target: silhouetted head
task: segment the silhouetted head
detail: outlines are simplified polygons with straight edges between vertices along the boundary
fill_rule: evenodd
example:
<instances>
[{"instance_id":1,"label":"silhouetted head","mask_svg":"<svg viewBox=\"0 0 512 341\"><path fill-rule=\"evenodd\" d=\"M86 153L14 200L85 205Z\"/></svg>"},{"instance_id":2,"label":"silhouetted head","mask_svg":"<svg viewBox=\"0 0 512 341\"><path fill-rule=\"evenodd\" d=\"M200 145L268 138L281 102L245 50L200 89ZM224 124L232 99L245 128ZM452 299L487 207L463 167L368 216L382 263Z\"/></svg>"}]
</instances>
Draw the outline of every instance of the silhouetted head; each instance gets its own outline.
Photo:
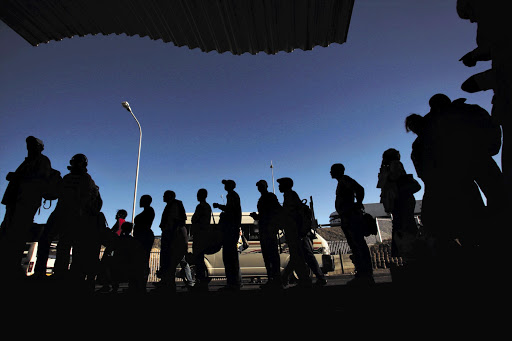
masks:
<instances>
[{"instance_id":1,"label":"silhouetted head","mask_svg":"<svg viewBox=\"0 0 512 341\"><path fill-rule=\"evenodd\" d=\"M175 200L176 196L175 192L170 190L166 190L168 191L165 191L163 197L163 201L167 203L173 200Z\"/></svg>"},{"instance_id":2,"label":"silhouetted head","mask_svg":"<svg viewBox=\"0 0 512 341\"><path fill-rule=\"evenodd\" d=\"M293 181L292 179L288 177L284 177L276 180L277 181L279 185L278 188L280 192L283 192L292 189L293 185Z\"/></svg>"},{"instance_id":3,"label":"silhouetted head","mask_svg":"<svg viewBox=\"0 0 512 341\"><path fill-rule=\"evenodd\" d=\"M416 114L412 114L408 116L407 116L405 120L405 128L407 132L411 131L416 134L419 135L423 127L424 117L420 115Z\"/></svg>"},{"instance_id":4,"label":"silhouetted head","mask_svg":"<svg viewBox=\"0 0 512 341\"><path fill-rule=\"evenodd\" d=\"M256 184L257 187L259 192L262 193L263 193L267 191L268 185L266 181L264 180L259 180Z\"/></svg>"},{"instance_id":5,"label":"silhouetted head","mask_svg":"<svg viewBox=\"0 0 512 341\"><path fill-rule=\"evenodd\" d=\"M208 193L206 189L202 188L198 190L197 195L197 200L200 201L205 201L207 197Z\"/></svg>"},{"instance_id":6,"label":"silhouetted head","mask_svg":"<svg viewBox=\"0 0 512 341\"><path fill-rule=\"evenodd\" d=\"M477 22L476 9L474 5L474 0L457 0L456 9L457 13L461 19L464 19L472 21L470 22Z\"/></svg>"},{"instance_id":7,"label":"silhouetted head","mask_svg":"<svg viewBox=\"0 0 512 341\"><path fill-rule=\"evenodd\" d=\"M345 169L344 165L340 163L335 163L337 164L333 164L331 167L330 173L332 178L337 179L341 178L344 174L345 173Z\"/></svg>"},{"instance_id":8,"label":"silhouetted head","mask_svg":"<svg viewBox=\"0 0 512 341\"><path fill-rule=\"evenodd\" d=\"M449 97L444 94L436 94L430 98L429 103L431 110L441 110L447 107L451 104L451 101Z\"/></svg>"},{"instance_id":9,"label":"silhouetted head","mask_svg":"<svg viewBox=\"0 0 512 341\"><path fill-rule=\"evenodd\" d=\"M88 159L87 158L84 154L77 154L73 156L69 162L70 166L67 167L69 171L76 172L87 172Z\"/></svg>"},{"instance_id":10,"label":"silhouetted head","mask_svg":"<svg viewBox=\"0 0 512 341\"><path fill-rule=\"evenodd\" d=\"M384 152L382 157L383 159L383 163L387 163L386 164L392 161L399 161L400 159L400 155L399 151L393 148L389 148L391 149L388 149Z\"/></svg>"},{"instance_id":11,"label":"silhouetted head","mask_svg":"<svg viewBox=\"0 0 512 341\"><path fill-rule=\"evenodd\" d=\"M123 235L127 235L131 234L131 233L133 229L133 224L130 222L124 222L121 227L121 234Z\"/></svg>"},{"instance_id":12,"label":"silhouetted head","mask_svg":"<svg viewBox=\"0 0 512 341\"><path fill-rule=\"evenodd\" d=\"M234 190L236 188L236 184L235 181L231 180L222 180L222 184L224 184L225 190L228 191Z\"/></svg>"},{"instance_id":13,"label":"silhouetted head","mask_svg":"<svg viewBox=\"0 0 512 341\"><path fill-rule=\"evenodd\" d=\"M44 149L44 145L43 141L33 136L28 136L26 139L27 152L28 150L29 154L36 153L41 153Z\"/></svg>"},{"instance_id":14,"label":"silhouetted head","mask_svg":"<svg viewBox=\"0 0 512 341\"><path fill-rule=\"evenodd\" d=\"M116 215L116 219L121 218L121 219L125 219L127 216L127 211L123 209L121 209L117 211Z\"/></svg>"},{"instance_id":15,"label":"silhouetted head","mask_svg":"<svg viewBox=\"0 0 512 341\"><path fill-rule=\"evenodd\" d=\"M140 199L140 207L149 207L152 202L152 197L149 195L142 195Z\"/></svg>"}]
</instances>

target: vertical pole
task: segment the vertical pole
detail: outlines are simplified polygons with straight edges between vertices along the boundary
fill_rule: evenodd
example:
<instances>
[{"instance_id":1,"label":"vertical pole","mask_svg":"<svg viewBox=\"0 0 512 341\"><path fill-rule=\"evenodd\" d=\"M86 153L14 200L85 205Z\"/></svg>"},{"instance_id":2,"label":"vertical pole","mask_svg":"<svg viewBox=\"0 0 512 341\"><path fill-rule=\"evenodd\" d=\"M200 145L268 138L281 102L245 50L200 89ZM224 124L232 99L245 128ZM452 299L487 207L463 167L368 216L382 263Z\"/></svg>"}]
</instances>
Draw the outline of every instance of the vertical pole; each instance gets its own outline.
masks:
<instances>
[{"instance_id":1,"label":"vertical pole","mask_svg":"<svg viewBox=\"0 0 512 341\"><path fill-rule=\"evenodd\" d=\"M378 230L377 236L377 240L378 242L382 242L381 230L380 229L378 218L376 216L375 220L376 218L377 232Z\"/></svg>"},{"instance_id":2,"label":"vertical pole","mask_svg":"<svg viewBox=\"0 0 512 341\"><path fill-rule=\"evenodd\" d=\"M129 106L128 102L122 102L123 107L125 107L131 114L135 120L138 126L139 130L139 140L138 151L137 164L135 180L134 196L133 200L132 215L132 225L134 222L136 202L136 200L138 183L139 169L140 159L141 147L141 143L142 135L141 126L139 122Z\"/></svg>"},{"instance_id":3,"label":"vertical pole","mask_svg":"<svg viewBox=\"0 0 512 341\"><path fill-rule=\"evenodd\" d=\"M135 211L136 203L137 189L138 185L139 167L140 162L141 142L142 136L141 127L138 120L137 120L135 116L131 110L130 111L132 114L138 125L139 129L139 142L138 151L137 164L135 181L134 196L133 200L132 217L132 225L134 222Z\"/></svg>"},{"instance_id":4,"label":"vertical pole","mask_svg":"<svg viewBox=\"0 0 512 341\"><path fill-rule=\"evenodd\" d=\"M271 161L271 166L270 166L272 174L272 182L273 192L275 195L275 190L274 179L274 175L273 168L272 159Z\"/></svg>"}]
</instances>

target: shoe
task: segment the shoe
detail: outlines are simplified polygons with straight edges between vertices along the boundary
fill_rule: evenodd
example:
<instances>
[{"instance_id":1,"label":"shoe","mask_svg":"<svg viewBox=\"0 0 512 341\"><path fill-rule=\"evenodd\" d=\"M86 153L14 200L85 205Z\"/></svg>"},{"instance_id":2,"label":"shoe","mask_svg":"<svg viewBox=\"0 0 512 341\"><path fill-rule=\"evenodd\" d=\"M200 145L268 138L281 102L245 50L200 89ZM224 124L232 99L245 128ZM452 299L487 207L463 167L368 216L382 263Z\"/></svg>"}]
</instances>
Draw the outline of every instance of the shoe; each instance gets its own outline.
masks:
<instances>
[{"instance_id":1,"label":"shoe","mask_svg":"<svg viewBox=\"0 0 512 341\"><path fill-rule=\"evenodd\" d=\"M104 286L103 286L95 292L102 293L109 293L111 290L110 286L106 285Z\"/></svg>"},{"instance_id":2,"label":"shoe","mask_svg":"<svg viewBox=\"0 0 512 341\"><path fill-rule=\"evenodd\" d=\"M327 284L327 280L324 278L318 278L315 283L315 286L325 286Z\"/></svg>"},{"instance_id":3,"label":"shoe","mask_svg":"<svg viewBox=\"0 0 512 341\"><path fill-rule=\"evenodd\" d=\"M357 276L347 282L346 286L357 287L371 287L375 285L375 282L373 276L369 275L367 276Z\"/></svg>"},{"instance_id":4,"label":"shoe","mask_svg":"<svg viewBox=\"0 0 512 341\"><path fill-rule=\"evenodd\" d=\"M208 284L204 282L196 282L194 286L190 288L191 291L196 292L207 292L208 290Z\"/></svg>"},{"instance_id":5,"label":"shoe","mask_svg":"<svg viewBox=\"0 0 512 341\"><path fill-rule=\"evenodd\" d=\"M223 292L237 292L241 290L241 285L238 286L234 285L226 285L226 286L220 288L218 291Z\"/></svg>"}]
</instances>

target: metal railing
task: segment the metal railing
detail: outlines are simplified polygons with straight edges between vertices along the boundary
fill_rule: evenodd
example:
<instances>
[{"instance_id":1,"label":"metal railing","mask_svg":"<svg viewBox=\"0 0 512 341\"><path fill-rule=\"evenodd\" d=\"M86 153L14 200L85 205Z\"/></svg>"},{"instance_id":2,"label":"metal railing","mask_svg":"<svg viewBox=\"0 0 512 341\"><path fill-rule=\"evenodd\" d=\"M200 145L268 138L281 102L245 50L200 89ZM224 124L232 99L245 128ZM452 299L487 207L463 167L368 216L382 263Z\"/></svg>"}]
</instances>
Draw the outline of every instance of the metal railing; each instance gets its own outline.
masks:
<instances>
[{"instance_id":1,"label":"metal railing","mask_svg":"<svg viewBox=\"0 0 512 341\"><path fill-rule=\"evenodd\" d=\"M331 255L347 254L351 254L352 252L347 242L348 241L330 241L326 242L328 243Z\"/></svg>"},{"instance_id":2,"label":"metal railing","mask_svg":"<svg viewBox=\"0 0 512 341\"><path fill-rule=\"evenodd\" d=\"M158 270L160 262L160 251L152 251L150 254L149 265L150 271L148 279L148 282L157 282L160 280L156 275L156 271ZM328 241L329 246L331 255L348 254L352 254L351 250L346 241ZM100 253L100 259L103 255L103 249Z\"/></svg>"}]
</instances>

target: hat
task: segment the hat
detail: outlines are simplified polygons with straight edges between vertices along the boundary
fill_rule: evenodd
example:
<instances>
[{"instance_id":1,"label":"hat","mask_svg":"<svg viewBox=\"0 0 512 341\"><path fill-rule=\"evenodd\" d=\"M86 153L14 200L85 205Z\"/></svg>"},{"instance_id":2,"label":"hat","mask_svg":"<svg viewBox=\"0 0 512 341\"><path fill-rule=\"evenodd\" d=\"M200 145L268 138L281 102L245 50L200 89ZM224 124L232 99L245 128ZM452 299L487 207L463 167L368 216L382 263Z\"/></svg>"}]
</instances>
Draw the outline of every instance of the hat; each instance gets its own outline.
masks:
<instances>
[{"instance_id":1,"label":"hat","mask_svg":"<svg viewBox=\"0 0 512 341\"><path fill-rule=\"evenodd\" d=\"M293 188L293 180L291 178L287 177L283 178L281 178L276 180L278 183L291 188L292 186Z\"/></svg>"},{"instance_id":2,"label":"hat","mask_svg":"<svg viewBox=\"0 0 512 341\"><path fill-rule=\"evenodd\" d=\"M268 187L268 185L266 181L264 180L259 180L256 184L256 186L259 186L260 184L266 186L264 187Z\"/></svg>"},{"instance_id":3,"label":"hat","mask_svg":"<svg viewBox=\"0 0 512 341\"><path fill-rule=\"evenodd\" d=\"M231 188L235 188L236 187L236 183L232 180L222 180L222 184L226 185L229 184L233 187Z\"/></svg>"},{"instance_id":4,"label":"hat","mask_svg":"<svg viewBox=\"0 0 512 341\"><path fill-rule=\"evenodd\" d=\"M44 150L44 144L42 140L33 136L28 136L26 139L26 143L33 143L43 148Z\"/></svg>"}]
</instances>

